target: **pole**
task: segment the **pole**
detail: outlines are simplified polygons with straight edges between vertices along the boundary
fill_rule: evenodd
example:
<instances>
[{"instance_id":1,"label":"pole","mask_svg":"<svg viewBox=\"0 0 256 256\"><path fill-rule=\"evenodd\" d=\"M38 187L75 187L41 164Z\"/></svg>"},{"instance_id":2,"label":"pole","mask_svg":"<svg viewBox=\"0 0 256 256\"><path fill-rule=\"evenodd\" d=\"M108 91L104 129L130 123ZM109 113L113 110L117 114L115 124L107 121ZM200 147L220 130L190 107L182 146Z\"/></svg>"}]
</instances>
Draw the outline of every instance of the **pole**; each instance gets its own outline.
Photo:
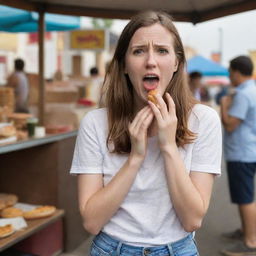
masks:
<instances>
[{"instance_id":1,"label":"pole","mask_svg":"<svg viewBox=\"0 0 256 256\"><path fill-rule=\"evenodd\" d=\"M38 49L39 63L39 106L39 121L40 125L44 125L44 121L45 103L45 89L44 70L44 44L45 24L45 12L41 10L39 12L39 27L38 25L39 31L38 30L39 36L39 45Z\"/></svg>"},{"instance_id":2,"label":"pole","mask_svg":"<svg viewBox=\"0 0 256 256\"><path fill-rule=\"evenodd\" d=\"M222 64L223 56L222 57L223 51L223 30L220 26L219 31L219 51L220 57L219 61L221 65Z\"/></svg>"}]
</instances>

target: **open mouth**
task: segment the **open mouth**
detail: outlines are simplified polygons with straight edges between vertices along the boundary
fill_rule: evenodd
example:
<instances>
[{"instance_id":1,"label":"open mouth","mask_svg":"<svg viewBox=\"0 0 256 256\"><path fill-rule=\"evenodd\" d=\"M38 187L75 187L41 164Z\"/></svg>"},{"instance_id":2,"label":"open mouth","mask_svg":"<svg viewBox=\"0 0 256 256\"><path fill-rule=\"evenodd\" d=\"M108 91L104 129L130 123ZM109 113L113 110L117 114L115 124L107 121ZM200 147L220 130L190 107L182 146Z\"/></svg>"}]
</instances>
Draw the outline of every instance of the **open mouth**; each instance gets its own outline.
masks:
<instances>
[{"instance_id":1,"label":"open mouth","mask_svg":"<svg viewBox=\"0 0 256 256\"><path fill-rule=\"evenodd\" d=\"M153 75L149 74L151 75L145 75L143 78L143 85L145 89L149 91L149 90L153 90L157 88L159 81L160 80L158 75L152 74Z\"/></svg>"}]
</instances>

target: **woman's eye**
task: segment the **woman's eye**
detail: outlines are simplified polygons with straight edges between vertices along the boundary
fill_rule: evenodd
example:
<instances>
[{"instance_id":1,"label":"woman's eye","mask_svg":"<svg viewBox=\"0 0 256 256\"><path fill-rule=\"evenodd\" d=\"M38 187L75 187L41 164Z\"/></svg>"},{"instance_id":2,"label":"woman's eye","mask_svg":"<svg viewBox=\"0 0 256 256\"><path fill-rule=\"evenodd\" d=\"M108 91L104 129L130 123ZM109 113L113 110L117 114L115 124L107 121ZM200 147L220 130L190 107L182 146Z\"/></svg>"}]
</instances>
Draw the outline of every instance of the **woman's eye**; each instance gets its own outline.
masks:
<instances>
[{"instance_id":1,"label":"woman's eye","mask_svg":"<svg viewBox=\"0 0 256 256\"><path fill-rule=\"evenodd\" d=\"M144 52L143 49L135 49L133 52L134 55L139 55L143 53Z\"/></svg>"},{"instance_id":2,"label":"woman's eye","mask_svg":"<svg viewBox=\"0 0 256 256\"><path fill-rule=\"evenodd\" d=\"M160 54L164 54L168 53L168 50L164 48L159 48L158 51Z\"/></svg>"}]
</instances>

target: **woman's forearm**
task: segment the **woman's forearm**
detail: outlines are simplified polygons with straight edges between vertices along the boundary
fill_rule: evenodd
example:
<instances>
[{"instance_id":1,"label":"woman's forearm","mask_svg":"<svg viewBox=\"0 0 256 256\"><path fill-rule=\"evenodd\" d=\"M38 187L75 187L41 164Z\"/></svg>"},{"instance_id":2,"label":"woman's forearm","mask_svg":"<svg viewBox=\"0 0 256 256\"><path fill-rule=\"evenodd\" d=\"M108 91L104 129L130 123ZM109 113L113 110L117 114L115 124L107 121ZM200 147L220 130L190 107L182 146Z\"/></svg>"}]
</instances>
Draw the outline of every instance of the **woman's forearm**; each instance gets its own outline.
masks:
<instances>
[{"instance_id":1,"label":"woman's forearm","mask_svg":"<svg viewBox=\"0 0 256 256\"><path fill-rule=\"evenodd\" d=\"M106 186L100 189L96 192L80 207L85 227L88 231L96 235L118 210L121 204L127 195L130 189L133 184L140 167L146 156L147 142L147 131L153 119L153 112L149 106L145 106L138 112L133 120L128 127L131 144L131 151L127 160L123 166Z\"/></svg>"},{"instance_id":2,"label":"woman's forearm","mask_svg":"<svg viewBox=\"0 0 256 256\"><path fill-rule=\"evenodd\" d=\"M191 232L199 228L208 206L204 201L199 192L196 188L192 182L190 177L185 168L185 166L182 160L179 152L177 146L173 146L164 152L163 153L165 165L168 187L173 206L180 221L184 228L187 232Z\"/></svg>"},{"instance_id":3,"label":"woman's forearm","mask_svg":"<svg viewBox=\"0 0 256 256\"><path fill-rule=\"evenodd\" d=\"M130 156L123 166L108 184L97 192L91 197L83 208L82 212L82 216L86 230L93 234L97 234L118 210L118 209L128 193L134 181L143 160L136 158Z\"/></svg>"}]
</instances>

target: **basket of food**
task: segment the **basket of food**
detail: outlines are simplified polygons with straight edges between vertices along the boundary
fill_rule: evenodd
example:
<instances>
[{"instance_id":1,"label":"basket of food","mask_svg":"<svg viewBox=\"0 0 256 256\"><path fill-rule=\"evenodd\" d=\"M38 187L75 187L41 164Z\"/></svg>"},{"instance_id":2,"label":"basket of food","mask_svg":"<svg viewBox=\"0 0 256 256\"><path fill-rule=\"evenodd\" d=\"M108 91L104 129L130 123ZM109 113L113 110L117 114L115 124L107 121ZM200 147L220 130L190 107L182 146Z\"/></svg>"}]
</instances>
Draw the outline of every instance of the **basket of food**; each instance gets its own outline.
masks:
<instances>
[{"instance_id":1,"label":"basket of food","mask_svg":"<svg viewBox=\"0 0 256 256\"><path fill-rule=\"evenodd\" d=\"M0 86L0 105L1 107L5 107L6 105L10 111L14 111L15 103L14 91L13 88Z\"/></svg>"}]
</instances>

